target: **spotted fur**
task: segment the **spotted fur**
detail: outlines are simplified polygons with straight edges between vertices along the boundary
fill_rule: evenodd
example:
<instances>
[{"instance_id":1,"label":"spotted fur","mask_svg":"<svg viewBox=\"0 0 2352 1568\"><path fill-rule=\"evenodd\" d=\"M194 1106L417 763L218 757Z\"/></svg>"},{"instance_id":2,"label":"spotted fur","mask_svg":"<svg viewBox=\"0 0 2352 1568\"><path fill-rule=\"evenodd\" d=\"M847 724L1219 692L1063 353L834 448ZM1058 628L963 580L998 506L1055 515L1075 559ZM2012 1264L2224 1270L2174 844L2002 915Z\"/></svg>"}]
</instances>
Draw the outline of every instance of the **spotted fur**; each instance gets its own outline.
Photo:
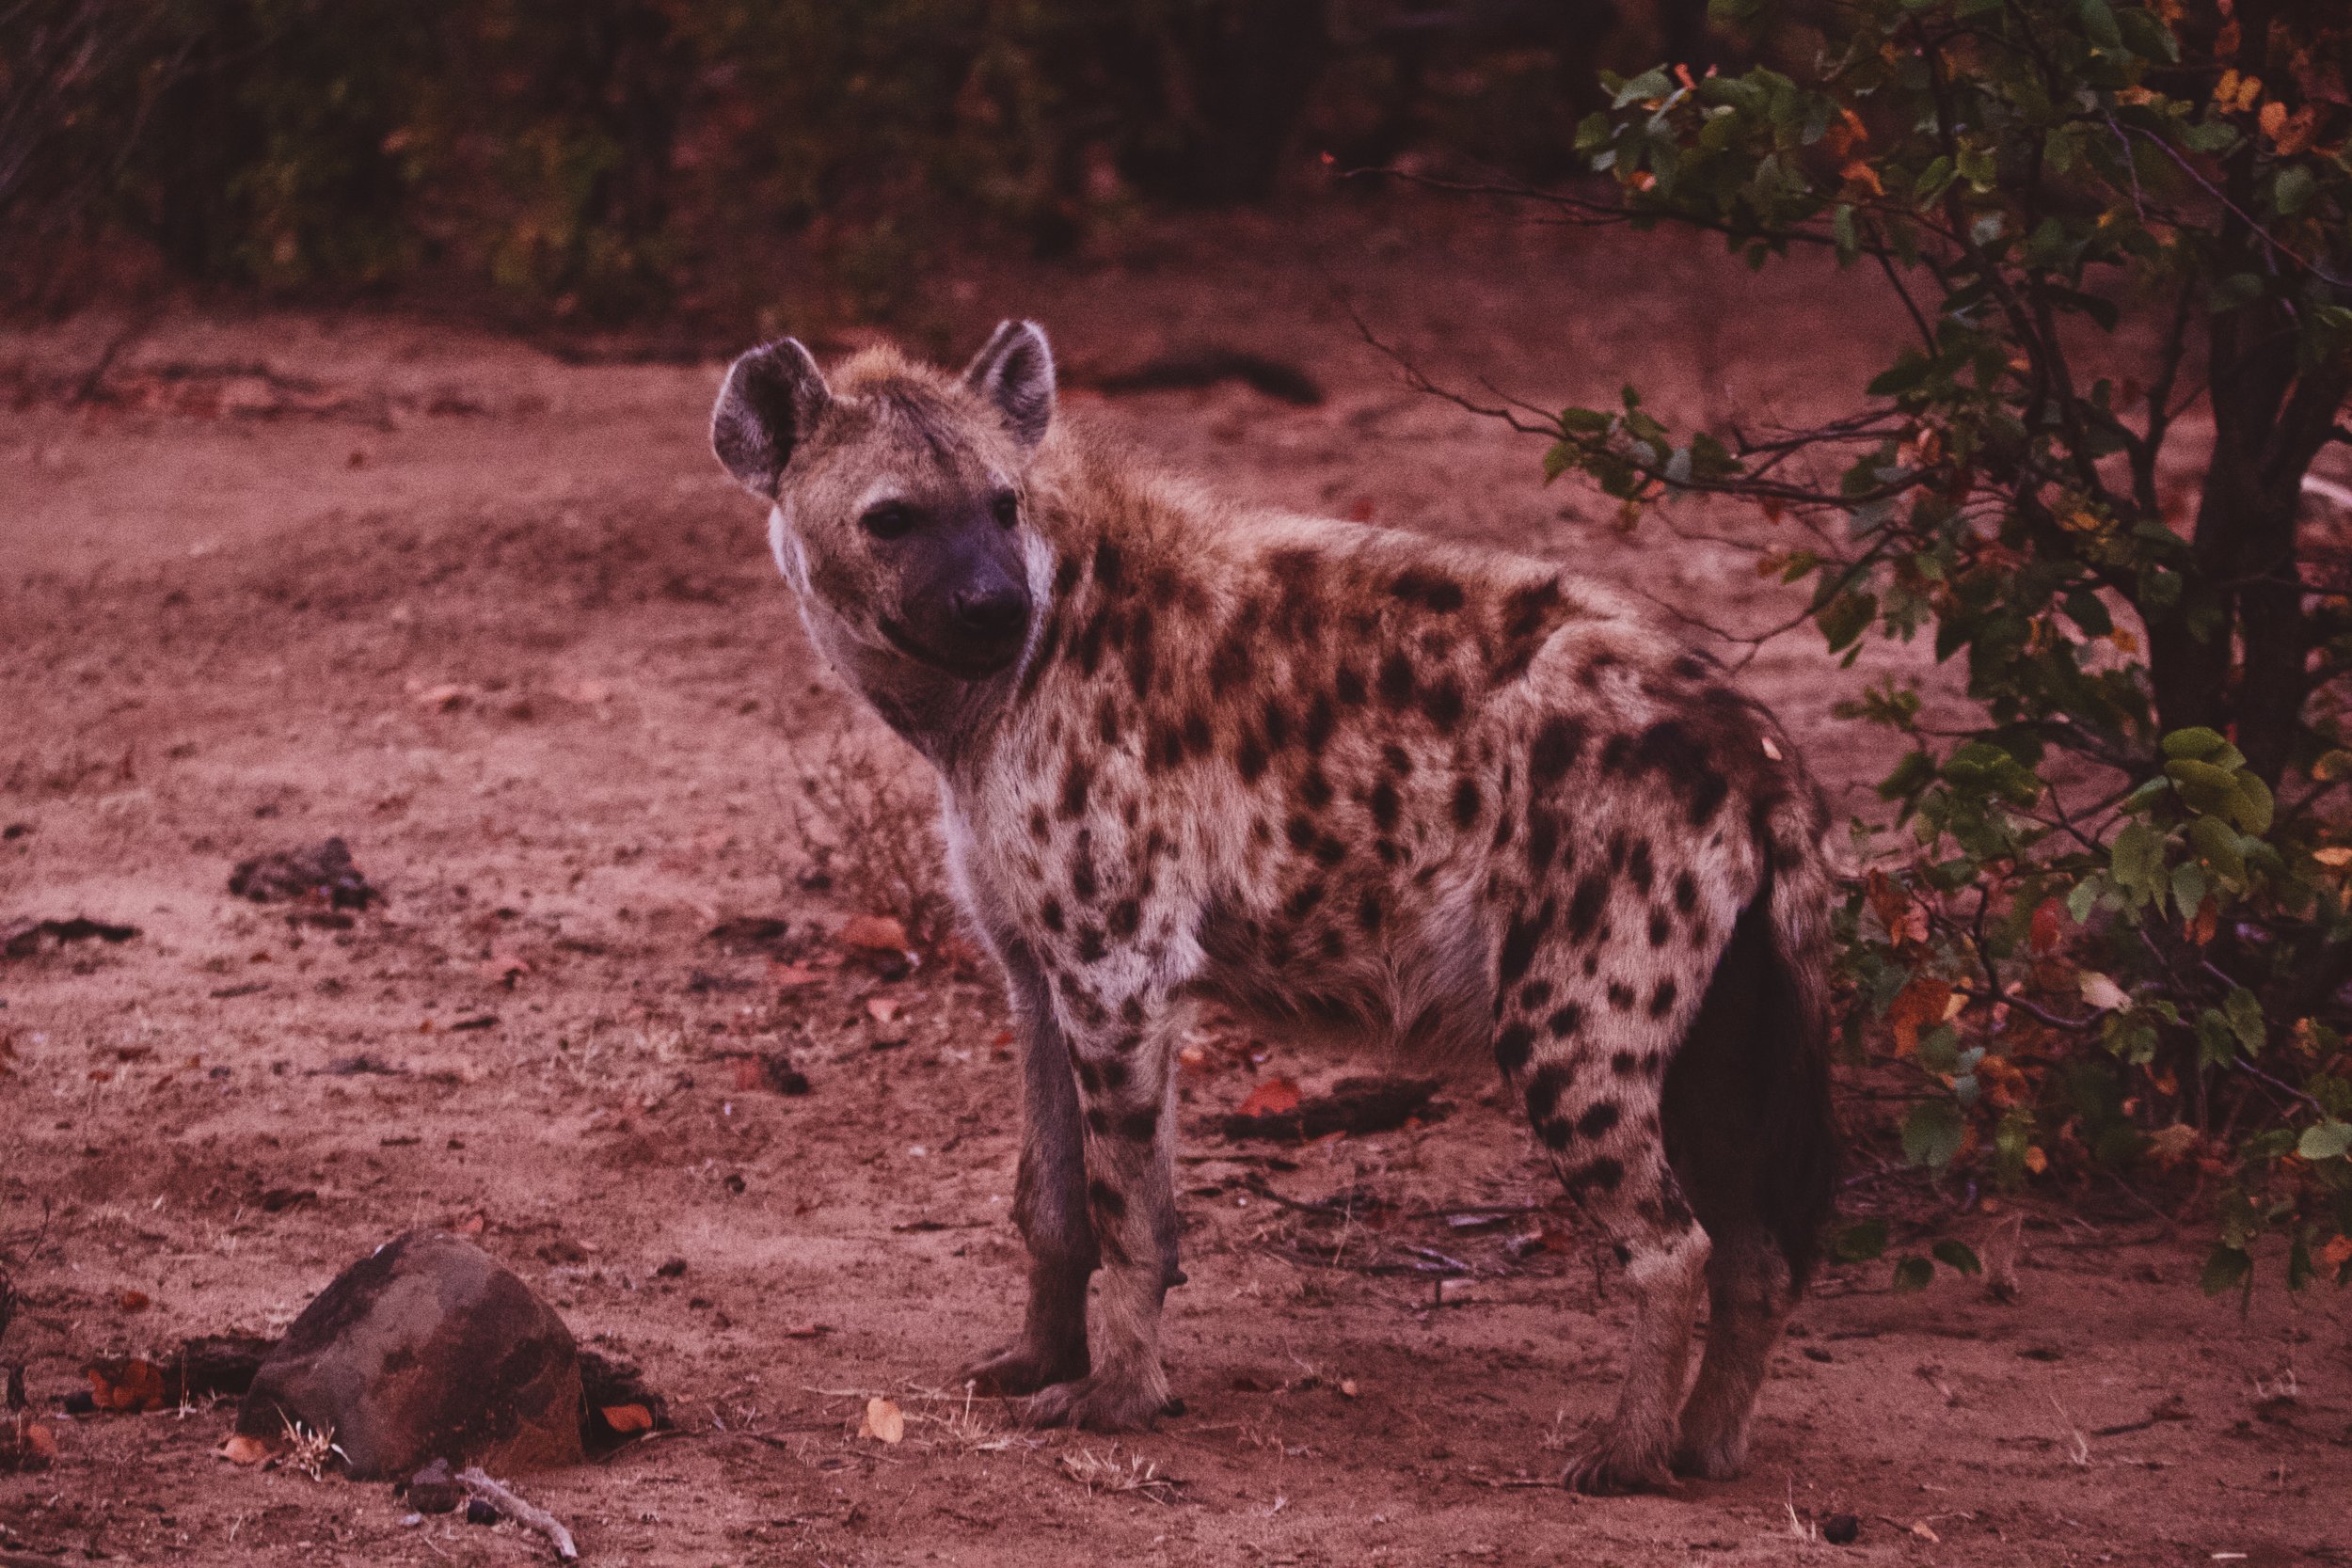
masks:
<instances>
[{"instance_id":1,"label":"spotted fur","mask_svg":"<svg viewBox=\"0 0 2352 1568\"><path fill-rule=\"evenodd\" d=\"M1232 504L1154 471L1108 441L1053 419L1051 357L1034 326L1009 323L961 378L870 351L824 380L794 343L746 355L721 398L715 437L731 468L772 502L775 546L819 649L939 768L953 875L964 906L1005 966L1025 1044L1025 1132L1015 1210L1033 1254L1023 1332L968 1374L1026 1401L1031 1418L1117 1429L1149 1422L1169 1399L1158 1339L1163 1291L1180 1280L1171 1187L1173 1035L1200 998L1277 1024L1384 1037L1420 1058L1491 1054L1565 1184L1617 1242L1638 1301L1620 1401L1567 1469L1579 1488L1655 1484L1675 1465L1710 1477L1737 1473L1768 1355L1811 1261L1832 1161L1822 1025L1826 813L1787 735L1710 660L1676 645L1608 592L1539 561ZM914 659L879 631L877 604L923 625L895 558L841 515L878 484L938 495L995 482L1017 485L1030 620L1017 658L968 679ZM1686 1351L1702 1287L1713 1296L1703 1367L1685 1400ZM766 376L771 419L736 393ZM1089 1275L1101 1274L1092 1334L1086 1324Z\"/></svg>"}]
</instances>

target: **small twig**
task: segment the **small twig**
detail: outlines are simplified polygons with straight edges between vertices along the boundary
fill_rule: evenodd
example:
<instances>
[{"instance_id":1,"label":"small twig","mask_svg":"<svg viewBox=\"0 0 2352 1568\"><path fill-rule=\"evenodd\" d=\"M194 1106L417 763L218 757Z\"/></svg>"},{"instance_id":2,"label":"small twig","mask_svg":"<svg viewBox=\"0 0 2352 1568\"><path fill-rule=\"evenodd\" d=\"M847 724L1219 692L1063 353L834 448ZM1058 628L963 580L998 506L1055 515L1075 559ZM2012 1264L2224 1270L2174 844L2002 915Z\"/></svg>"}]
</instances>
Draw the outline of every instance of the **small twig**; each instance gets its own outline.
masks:
<instances>
[{"instance_id":1,"label":"small twig","mask_svg":"<svg viewBox=\"0 0 2352 1568\"><path fill-rule=\"evenodd\" d=\"M576 1561L580 1555L570 1531L552 1514L530 1503L476 1466L468 1466L455 1478L472 1495L487 1502L511 1520L546 1537L561 1560Z\"/></svg>"}]
</instances>

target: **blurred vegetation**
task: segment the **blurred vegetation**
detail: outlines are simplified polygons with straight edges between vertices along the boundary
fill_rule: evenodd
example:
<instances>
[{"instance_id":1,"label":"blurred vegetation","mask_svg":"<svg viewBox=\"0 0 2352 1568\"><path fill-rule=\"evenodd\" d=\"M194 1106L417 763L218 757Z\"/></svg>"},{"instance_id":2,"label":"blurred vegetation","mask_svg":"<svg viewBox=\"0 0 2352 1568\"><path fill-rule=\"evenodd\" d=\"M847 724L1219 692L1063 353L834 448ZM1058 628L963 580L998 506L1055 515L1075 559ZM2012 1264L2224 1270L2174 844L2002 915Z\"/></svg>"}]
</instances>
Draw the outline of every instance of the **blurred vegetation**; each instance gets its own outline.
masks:
<instances>
[{"instance_id":1,"label":"blurred vegetation","mask_svg":"<svg viewBox=\"0 0 2352 1568\"><path fill-rule=\"evenodd\" d=\"M1135 205L1215 205L1267 198L1323 153L1351 166L1434 151L1541 179L1564 171L1599 66L1705 47L1700 0L1460 0L1452 6L1388 0L490 0L447 8L383 0L0 0L0 229L19 293L68 298L127 245L185 278L273 289L379 284L421 274L485 280L514 300L608 319L668 307L746 249L785 238L821 259L847 313L886 311L919 257L977 225L1051 253Z\"/></svg>"}]
</instances>

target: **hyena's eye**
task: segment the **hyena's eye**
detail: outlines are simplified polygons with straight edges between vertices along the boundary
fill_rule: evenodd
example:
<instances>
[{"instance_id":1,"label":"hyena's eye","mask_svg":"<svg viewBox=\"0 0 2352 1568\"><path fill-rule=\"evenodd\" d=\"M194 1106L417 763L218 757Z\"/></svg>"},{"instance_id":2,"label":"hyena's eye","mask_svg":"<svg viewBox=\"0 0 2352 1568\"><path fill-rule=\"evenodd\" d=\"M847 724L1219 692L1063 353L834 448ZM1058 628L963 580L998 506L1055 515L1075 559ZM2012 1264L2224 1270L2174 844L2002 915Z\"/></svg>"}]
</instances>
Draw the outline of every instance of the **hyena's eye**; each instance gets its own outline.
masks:
<instances>
[{"instance_id":1,"label":"hyena's eye","mask_svg":"<svg viewBox=\"0 0 2352 1568\"><path fill-rule=\"evenodd\" d=\"M1000 527L1009 531L1018 525L1020 517L1019 499L1013 493L1008 491L999 493L993 498L991 504L993 516Z\"/></svg>"},{"instance_id":2,"label":"hyena's eye","mask_svg":"<svg viewBox=\"0 0 2352 1568\"><path fill-rule=\"evenodd\" d=\"M886 501L868 508L860 517L861 526L874 538L886 541L898 539L912 531L919 519L913 509L899 502Z\"/></svg>"}]
</instances>

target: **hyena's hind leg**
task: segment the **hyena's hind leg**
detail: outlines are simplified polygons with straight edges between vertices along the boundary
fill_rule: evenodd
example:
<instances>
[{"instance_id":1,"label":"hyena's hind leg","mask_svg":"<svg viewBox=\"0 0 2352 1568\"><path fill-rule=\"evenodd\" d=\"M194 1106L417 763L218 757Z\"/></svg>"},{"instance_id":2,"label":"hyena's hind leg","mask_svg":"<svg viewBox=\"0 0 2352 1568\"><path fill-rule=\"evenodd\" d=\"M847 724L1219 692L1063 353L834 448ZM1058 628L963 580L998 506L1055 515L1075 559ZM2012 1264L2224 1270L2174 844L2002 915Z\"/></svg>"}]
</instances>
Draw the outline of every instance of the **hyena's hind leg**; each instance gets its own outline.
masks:
<instances>
[{"instance_id":1,"label":"hyena's hind leg","mask_svg":"<svg viewBox=\"0 0 2352 1568\"><path fill-rule=\"evenodd\" d=\"M1089 1212L1081 1107L1068 1044L1057 1023L1045 976L1026 944L1010 941L998 944L1008 975L1022 1059L1024 1106L1014 1216L1030 1254L1025 1318L1016 1339L963 1367L957 1378L988 1393L1018 1396L1082 1378L1089 1371L1087 1318L1089 1281L1100 1259Z\"/></svg>"},{"instance_id":2,"label":"hyena's hind leg","mask_svg":"<svg viewBox=\"0 0 2352 1568\"><path fill-rule=\"evenodd\" d=\"M1662 1484L1669 1479L1690 1342L1711 1246L1666 1158L1659 1112L1663 1071L1687 1010L1671 982L1654 982L1646 991L1584 970L1584 942L1551 940L1527 953L1530 931L1552 924L1546 911L1516 917L1502 959L1503 1015L1497 1037L1497 1060L1523 1088L1527 1115L1565 1183L1619 1248L1636 1301L1617 1405L1571 1459L1562 1482L1578 1491L1629 1490Z\"/></svg>"},{"instance_id":3,"label":"hyena's hind leg","mask_svg":"<svg viewBox=\"0 0 2352 1568\"><path fill-rule=\"evenodd\" d=\"M1833 1193L1835 1130L1829 1115L1823 1022L1779 952L1770 919L1771 881L1737 922L1699 1012L1665 1077L1663 1120L1668 1154L1714 1244L1708 1271L1710 1306L1705 1357L1682 1415L1676 1469L1707 1480L1730 1480L1745 1464L1755 1409L1772 1355L1815 1258L1818 1231Z\"/></svg>"}]
</instances>

